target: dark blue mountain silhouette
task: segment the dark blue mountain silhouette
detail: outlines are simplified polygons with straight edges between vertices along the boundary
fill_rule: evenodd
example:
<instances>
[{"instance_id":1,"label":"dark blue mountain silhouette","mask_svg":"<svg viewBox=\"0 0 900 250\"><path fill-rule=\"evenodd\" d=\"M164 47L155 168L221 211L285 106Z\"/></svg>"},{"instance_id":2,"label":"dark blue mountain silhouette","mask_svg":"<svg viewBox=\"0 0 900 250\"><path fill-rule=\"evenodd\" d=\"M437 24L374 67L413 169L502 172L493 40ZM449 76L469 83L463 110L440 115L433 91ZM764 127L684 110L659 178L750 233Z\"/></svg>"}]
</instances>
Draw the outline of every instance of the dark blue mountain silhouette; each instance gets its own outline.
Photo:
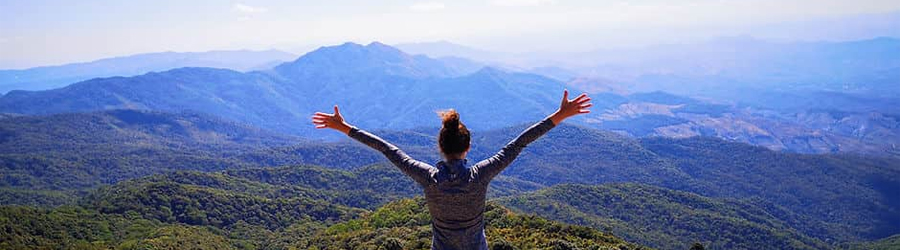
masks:
<instances>
[{"instance_id":1,"label":"dark blue mountain silhouette","mask_svg":"<svg viewBox=\"0 0 900 250\"><path fill-rule=\"evenodd\" d=\"M89 62L11 70L0 70L0 93L5 93L12 90L45 90L63 87L69 84L98 77L125 76L132 76L157 71L162 71L184 67L211 67L245 71L271 68L275 65L292 59L297 56L286 52L275 50L258 51L240 50L230 51L184 52L169 52L149 53L102 59Z\"/></svg>"},{"instance_id":2,"label":"dark blue mountain silhouette","mask_svg":"<svg viewBox=\"0 0 900 250\"><path fill-rule=\"evenodd\" d=\"M424 56L412 56L387 45L375 42L365 46L353 43L321 48L305 55L292 62L282 64L270 70L245 73L231 70L207 68L183 68L131 77L98 78L73 84L64 88L42 91L12 91L0 98L0 112L26 114L47 114L114 109L139 109L169 111L191 110L220 116L277 131L316 137L329 133L310 134L309 115L318 110L330 111L333 104L344 105L345 115L361 127L373 129L399 129L438 125L435 110L454 108L464 111L464 122L476 128L494 128L527 121L535 121L552 112L558 104L557 98L564 86L562 82L532 74L511 73L488 67L473 73L458 61L451 62L434 59Z\"/></svg>"}]
</instances>

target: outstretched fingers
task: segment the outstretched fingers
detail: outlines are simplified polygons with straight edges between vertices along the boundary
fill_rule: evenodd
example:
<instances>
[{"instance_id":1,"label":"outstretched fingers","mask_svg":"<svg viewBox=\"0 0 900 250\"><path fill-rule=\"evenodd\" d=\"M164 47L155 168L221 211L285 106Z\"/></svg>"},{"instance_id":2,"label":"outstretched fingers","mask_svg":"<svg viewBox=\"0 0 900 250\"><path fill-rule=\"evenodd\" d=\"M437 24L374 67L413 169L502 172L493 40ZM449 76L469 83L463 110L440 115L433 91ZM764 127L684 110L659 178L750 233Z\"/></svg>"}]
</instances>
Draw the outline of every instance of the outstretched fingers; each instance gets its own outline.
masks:
<instances>
[{"instance_id":1,"label":"outstretched fingers","mask_svg":"<svg viewBox=\"0 0 900 250\"><path fill-rule=\"evenodd\" d=\"M589 98L590 97L579 100L573 103L581 105L582 104L588 103L592 100Z\"/></svg>"},{"instance_id":2,"label":"outstretched fingers","mask_svg":"<svg viewBox=\"0 0 900 250\"><path fill-rule=\"evenodd\" d=\"M586 113L590 113L590 112L589 108L593 106L592 103L586 102L590 100L589 98L585 101L583 101L579 104L578 109L578 113L582 113L580 114Z\"/></svg>"},{"instance_id":3,"label":"outstretched fingers","mask_svg":"<svg viewBox=\"0 0 900 250\"><path fill-rule=\"evenodd\" d=\"M341 115L338 105L334 105L333 108L334 113L328 114L330 113L316 112L310 117L312 122L317 129L330 128L341 131L341 132L348 133L350 126L346 123Z\"/></svg>"},{"instance_id":4,"label":"outstretched fingers","mask_svg":"<svg viewBox=\"0 0 900 250\"><path fill-rule=\"evenodd\" d=\"M334 115L318 112L317 112L311 117L312 119L312 123L316 125L315 127L319 129L323 128L327 128L329 120L333 119Z\"/></svg>"},{"instance_id":5,"label":"outstretched fingers","mask_svg":"<svg viewBox=\"0 0 900 250\"><path fill-rule=\"evenodd\" d=\"M582 103L586 101L586 100L589 101L590 99L586 93L583 93L581 94L573 100L571 101L577 103Z\"/></svg>"}]
</instances>

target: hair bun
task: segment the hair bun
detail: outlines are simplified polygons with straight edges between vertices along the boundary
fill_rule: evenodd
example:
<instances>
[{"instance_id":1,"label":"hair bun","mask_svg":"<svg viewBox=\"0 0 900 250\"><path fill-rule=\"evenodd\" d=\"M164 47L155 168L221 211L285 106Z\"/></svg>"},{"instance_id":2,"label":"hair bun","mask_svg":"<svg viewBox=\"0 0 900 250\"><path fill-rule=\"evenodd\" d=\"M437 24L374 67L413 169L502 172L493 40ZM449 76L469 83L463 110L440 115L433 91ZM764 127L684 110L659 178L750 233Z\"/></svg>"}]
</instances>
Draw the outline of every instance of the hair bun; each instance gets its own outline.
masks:
<instances>
[{"instance_id":1,"label":"hair bun","mask_svg":"<svg viewBox=\"0 0 900 250\"><path fill-rule=\"evenodd\" d=\"M439 113L442 119L443 123L443 127L449 129L458 130L460 122L459 117L459 113L453 109L448 109L450 110L443 111Z\"/></svg>"},{"instance_id":2,"label":"hair bun","mask_svg":"<svg viewBox=\"0 0 900 250\"><path fill-rule=\"evenodd\" d=\"M470 135L468 130L464 124L460 122L460 117L458 112L453 109L447 109L449 110L439 111L438 113L442 120L443 126L438 137L438 143L441 150L445 157L458 157L469 149L470 145Z\"/></svg>"}]
</instances>

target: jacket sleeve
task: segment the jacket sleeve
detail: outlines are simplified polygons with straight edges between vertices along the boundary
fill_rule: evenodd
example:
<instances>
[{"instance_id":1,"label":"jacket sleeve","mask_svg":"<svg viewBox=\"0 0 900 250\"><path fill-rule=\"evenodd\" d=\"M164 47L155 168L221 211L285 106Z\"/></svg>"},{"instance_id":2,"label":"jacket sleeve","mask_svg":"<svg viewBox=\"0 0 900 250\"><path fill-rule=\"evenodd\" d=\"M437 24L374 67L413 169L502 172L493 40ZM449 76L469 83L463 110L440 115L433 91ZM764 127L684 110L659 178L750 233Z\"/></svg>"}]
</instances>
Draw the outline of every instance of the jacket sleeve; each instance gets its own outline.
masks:
<instances>
[{"instance_id":1,"label":"jacket sleeve","mask_svg":"<svg viewBox=\"0 0 900 250\"><path fill-rule=\"evenodd\" d=\"M512 163L512 162L526 146L540 137L556 126L549 117L531 126L510 142L497 153L493 156L478 163L473 166L477 172L479 181L490 181Z\"/></svg>"},{"instance_id":2,"label":"jacket sleeve","mask_svg":"<svg viewBox=\"0 0 900 250\"><path fill-rule=\"evenodd\" d=\"M411 157L394 145L373 134L355 127L352 127L348 135L350 137L380 152L391 162L403 172L421 185L426 185L432 182L432 173L438 170L429 164L418 161Z\"/></svg>"}]
</instances>

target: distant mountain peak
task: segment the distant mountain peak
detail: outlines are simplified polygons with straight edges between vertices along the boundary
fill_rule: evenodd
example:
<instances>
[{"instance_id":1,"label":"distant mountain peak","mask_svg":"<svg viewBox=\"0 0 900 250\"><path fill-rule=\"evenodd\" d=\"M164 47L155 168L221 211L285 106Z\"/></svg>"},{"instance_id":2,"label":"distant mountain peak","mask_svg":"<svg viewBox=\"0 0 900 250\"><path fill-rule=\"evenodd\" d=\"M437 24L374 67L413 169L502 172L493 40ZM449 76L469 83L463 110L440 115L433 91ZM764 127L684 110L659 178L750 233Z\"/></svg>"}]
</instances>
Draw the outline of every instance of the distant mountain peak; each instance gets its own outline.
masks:
<instances>
[{"instance_id":1,"label":"distant mountain peak","mask_svg":"<svg viewBox=\"0 0 900 250\"><path fill-rule=\"evenodd\" d=\"M334 46L323 46L302 56L293 62L287 63L288 64L295 64L310 61L328 59L333 59L333 61L356 60L367 59L375 57L408 58L409 56L401 51L387 45L377 42L373 42L365 46L354 42L347 42L340 45Z\"/></svg>"},{"instance_id":2,"label":"distant mountain peak","mask_svg":"<svg viewBox=\"0 0 900 250\"><path fill-rule=\"evenodd\" d=\"M439 40L441 41L428 42L406 43L394 45L401 50L411 54L424 54L433 57L441 57L452 56L479 60L483 60L487 56L495 53L476 48L469 47L445 40Z\"/></svg>"},{"instance_id":3,"label":"distant mountain peak","mask_svg":"<svg viewBox=\"0 0 900 250\"><path fill-rule=\"evenodd\" d=\"M383 43L376 41L374 41L365 46L368 47L387 47L394 48L390 46Z\"/></svg>"},{"instance_id":4,"label":"distant mountain peak","mask_svg":"<svg viewBox=\"0 0 900 250\"><path fill-rule=\"evenodd\" d=\"M387 75L411 78L441 77L455 75L454 70L449 68L440 61L429 57L412 56L394 47L376 41L365 45L349 42L336 46L325 46L304 55L294 61L277 66L274 71L287 78L298 79L335 74L344 74L351 72L356 75L383 76Z\"/></svg>"},{"instance_id":5,"label":"distant mountain peak","mask_svg":"<svg viewBox=\"0 0 900 250\"><path fill-rule=\"evenodd\" d=\"M494 67L490 66L486 66L475 73L478 74L503 74L507 73L507 72L501 69Z\"/></svg>"}]
</instances>

